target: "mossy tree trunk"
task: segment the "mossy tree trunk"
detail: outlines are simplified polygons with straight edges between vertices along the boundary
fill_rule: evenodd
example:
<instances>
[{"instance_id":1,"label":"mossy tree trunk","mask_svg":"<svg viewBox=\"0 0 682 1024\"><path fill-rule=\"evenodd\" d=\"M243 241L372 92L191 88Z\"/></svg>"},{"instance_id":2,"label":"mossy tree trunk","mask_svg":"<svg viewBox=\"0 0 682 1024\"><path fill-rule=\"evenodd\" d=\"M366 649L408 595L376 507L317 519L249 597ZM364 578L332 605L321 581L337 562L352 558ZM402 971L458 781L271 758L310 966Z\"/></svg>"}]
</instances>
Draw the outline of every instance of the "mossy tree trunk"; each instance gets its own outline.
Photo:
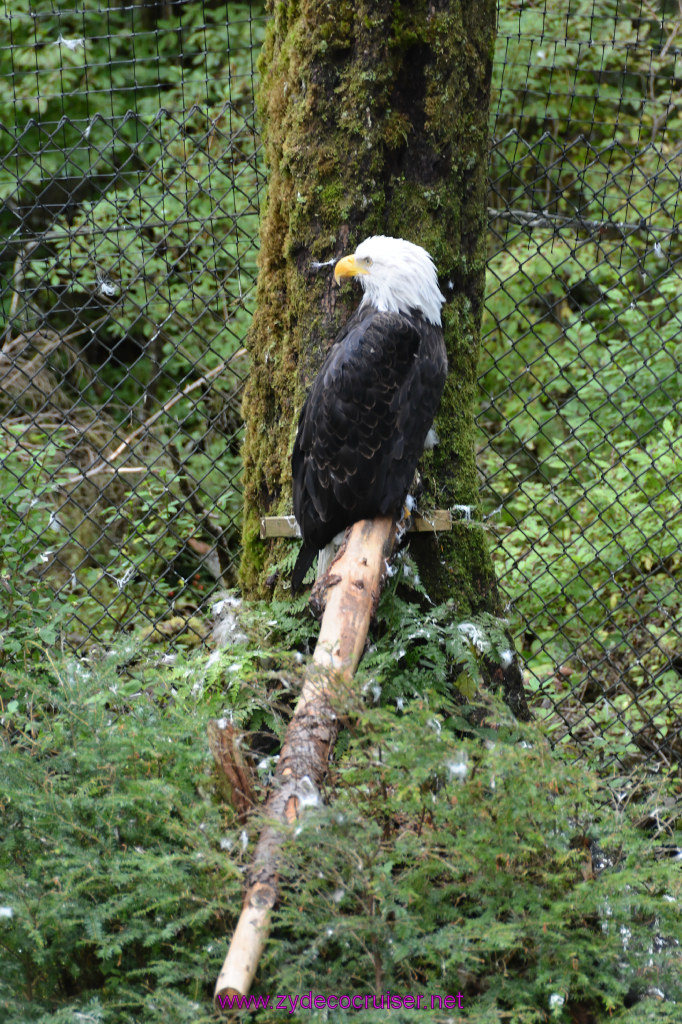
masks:
<instances>
[{"instance_id":1,"label":"mossy tree trunk","mask_svg":"<svg viewBox=\"0 0 682 1024\"><path fill-rule=\"evenodd\" d=\"M443 315L450 370L436 426L441 444L421 460L425 507L472 506L474 520L480 520L473 423L486 252L486 185L489 97L496 14L496 0L336 0L322 3L309 0L271 0L272 20L262 56L260 112L269 169L269 190L261 228L261 250L257 308L250 336L252 369L243 407L246 419L244 548L241 577L247 595L264 595L272 581L272 564L282 553L258 538L259 516L291 513L290 454L302 400L339 327L359 301L359 291L334 288L331 271L312 272L311 263L340 257L372 233L405 237L424 246L434 257L447 303ZM482 611L501 613L495 577L482 526L461 522L451 532L413 542L427 589L435 602L454 597L463 617Z\"/></svg>"}]
</instances>

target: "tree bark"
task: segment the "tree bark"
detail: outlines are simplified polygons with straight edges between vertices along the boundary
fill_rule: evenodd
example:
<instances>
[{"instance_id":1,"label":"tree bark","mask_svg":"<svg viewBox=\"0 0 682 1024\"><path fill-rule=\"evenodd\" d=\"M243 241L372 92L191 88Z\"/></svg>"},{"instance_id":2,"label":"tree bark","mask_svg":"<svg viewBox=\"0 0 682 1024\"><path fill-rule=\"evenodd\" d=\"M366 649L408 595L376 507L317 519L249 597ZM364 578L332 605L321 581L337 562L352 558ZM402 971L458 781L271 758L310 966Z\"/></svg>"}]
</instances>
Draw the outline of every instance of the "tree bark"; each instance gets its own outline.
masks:
<instances>
[{"instance_id":1,"label":"tree bark","mask_svg":"<svg viewBox=\"0 0 682 1024\"><path fill-rule=\"evenodd\" d=\"M286 541L270 546L259 539L260 516L291 513L290 454L303 398L341 324L359 302L359 292L334 289L331 270L313 273L310 262L336 259L373 233L405 237L425 247L434 258L445 297L444 326L450 369L436 426L441 443L421 461L425 507L469 506L472 514L447 533L411 541L431 600L455 599L457 612L468 616L483 611L501 614L501 605L479 507L473 421L486 257L486 193L489 97L496 17L496 0L336 0L331 4L300 0L271 0L272 20L264 47L259 107L269 172L268 197L262 219L257 309L248 341L253 365L243 404L247 428L244 471L245 507L241 585L248 596L265 596L273 565L282 555Z\"/></svg>"}]
</instances>

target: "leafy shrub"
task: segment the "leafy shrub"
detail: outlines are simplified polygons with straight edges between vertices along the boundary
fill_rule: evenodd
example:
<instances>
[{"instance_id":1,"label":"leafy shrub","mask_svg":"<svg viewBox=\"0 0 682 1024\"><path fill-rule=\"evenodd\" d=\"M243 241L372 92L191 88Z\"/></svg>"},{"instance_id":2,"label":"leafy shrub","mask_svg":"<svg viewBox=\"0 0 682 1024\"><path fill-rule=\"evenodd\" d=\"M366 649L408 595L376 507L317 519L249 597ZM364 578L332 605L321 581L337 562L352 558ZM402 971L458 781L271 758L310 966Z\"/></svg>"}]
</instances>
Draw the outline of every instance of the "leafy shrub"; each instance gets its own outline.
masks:
<instances>
[{"instance_id":1,"label":"leafy shrub","mask_svg":"<svg viewBox=\"0 0 682 1024\"><path fill-rule=\"evenodd\" d=\"M257 995L314 992L461 994L464 1020L571 1021L588 1012L593 1020L665 1020L668 1006L646 998L648 988L679 1000L679 952L674 940L681 883L664 846L632 827L627 813L610 811L609 792L585 764L573 765L552 751L537 726L518 727L502 707L479 696L487 720L474 726L441 688L440 659L447 636L462 635L443 610L435 608L416 644L418 661L396 660L392 633L379 634L366 680L382 678L379 704L370 686L364 687L369 708L349 696L349 724L330 774L327 806L309 808L290 840L282 866L284 896L253 992ZM0 1002L8 1019L47 1024L74 1024L85 1015L107 1024L134 1020L178 1022L215 1020L211 989L241 905L243 880L260 822L254 817L244 830L222 798L220 778L208 772L207 719L227 715L245 731L280 736L295 687L294 659L269 646L272 607L240 611L229 649L160 666L145 663L130 643L91 661L58 658L43 649L43 671L0 666L0 819ZM382 616L396 616L413 632L422 615L392 598ZM651 788L637 815L662 806L660 790ZM419 1014L401 1009L396 1021L417 1021ZM372 1021L374 1011L353 1011L353 1020ZM269 1010L257 1018L270 1022L287 1017Z\"/></svg>"},{"instance_id":2,"label":"leafy shrub","mask_svg":"<svg viewBox=\"0 0 682 1024\"><path fill-rule=\"evenodd\" d=\"M104 1022L138 1019L178 1021L211 1019L211 977L219 968L229 916L225 893L234 912L239 907L241 845L231 814L209 797L213 787L207 774L205 728L208 711L189 699L177 701L169 673L124 672L120 653L98 663L54 662L49 678L4 675L1 682L3 708L1 805L3 838L0 848L0 893L12 916L2 921L0 1000L7 1020L76 1021L82 1013Z\"/></svg>"},{"instance_id":3,"label":"leafy shrub","mask_svg":"<svg viewBox=\"0 0 682 1024\"><path fill-rule=\"evenodd\" d=\"M535 727L521 729L498 717L496 726L461 733L461 721L421 700L406 703L403 713L383 707L362 713L348 751L335 772L336 797L330 807L310 811L288 853L289 894L278 915L277 941L268 950L266 975L277 975L281 991L427 994L462 994L463 1019L482 1021L571 1021L587 1011L593 1020L628 1019L624 1009L633 990L656 984L672 999L679 999L678 957L674 944L680 881L667 863L655 861L653 845L600 803L598 782L584 767L570 767L552 752ZM653 1019L658 1006L639 1003L637 1020ZM396 1010L396 1021L422 1020L422 1011ZM339 1012L338 1020L373 1020L372 1013ZM652 958L653 931L668 938ZM609 869L595 875L597 849Z\"/></svg>"},{"instance_id":4,"label":"leafy shrub","mask_svg":"<svg viewBox=\"0 0 682 1024\"><path fill-rule=\"evenodd\" d=\"M51 645L56 642L59 621L65 611L54 603L52 588L47 585L41 575L41 571L54 553L46 547L54 535L52 523L53 506L44 482L43 462L50 457L49 448L45 448L38 457L24 451L24 458L3 459L0 466L0 667L12 663L27 665L41 661L44 644ZM38 538L44 546L42 551L36 547Z\"/></svg>"}]
</instances>

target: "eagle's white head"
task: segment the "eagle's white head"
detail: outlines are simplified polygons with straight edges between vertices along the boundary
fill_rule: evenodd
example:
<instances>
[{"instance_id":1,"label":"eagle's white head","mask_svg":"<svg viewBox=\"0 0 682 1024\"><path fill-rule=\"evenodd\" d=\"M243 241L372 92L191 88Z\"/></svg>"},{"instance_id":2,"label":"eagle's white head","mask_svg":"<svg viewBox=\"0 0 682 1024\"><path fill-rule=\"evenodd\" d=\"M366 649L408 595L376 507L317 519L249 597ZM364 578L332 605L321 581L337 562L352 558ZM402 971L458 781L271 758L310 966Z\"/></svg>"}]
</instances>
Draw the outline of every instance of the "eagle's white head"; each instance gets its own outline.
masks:
<instances>
[{"instance_id":1,"label":"eagle's white head","mask_svg":"<svg viewBox=\"0 0 682 1024\"><path fill-rule=\"evenodd\" d=\"M429 253L421 247L403 239L380 236L373 236L364 240L353 255L347 256L336 262L334 276L338 285L344 277L359 277L365 294L360 307L370 305L381 311L404 312L417 309L430 323L441 326L441 307L445 300L439 289L435 265Z\"/></svg>"}]
</instances>

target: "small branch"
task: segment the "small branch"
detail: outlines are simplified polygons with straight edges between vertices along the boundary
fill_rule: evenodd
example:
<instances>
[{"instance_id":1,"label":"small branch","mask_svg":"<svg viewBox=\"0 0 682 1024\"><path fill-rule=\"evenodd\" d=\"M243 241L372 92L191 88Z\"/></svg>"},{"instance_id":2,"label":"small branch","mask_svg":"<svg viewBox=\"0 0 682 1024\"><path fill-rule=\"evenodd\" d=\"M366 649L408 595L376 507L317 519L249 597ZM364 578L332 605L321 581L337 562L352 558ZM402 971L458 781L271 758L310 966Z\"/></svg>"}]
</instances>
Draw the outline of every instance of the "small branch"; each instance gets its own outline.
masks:
<instances>
[{"instance_id":1,"label":"small branch","mask_svg":"<svg viewBox=\"0 0 682 1024\"><path fill-rule=\"evenodd\" d=\"M569 228L605 237L616 237L625 238L634 233L650 230L647 222L643 220L636 223L620 222L608 220L590 220L577 216L564 216L556 214L550 214L545 211L525 211L517 209L505 209L487 208L489 221L497 219L517 224L528 229L545 228L557 231ZM673 233L674 228L659 231L661 237Z\"/></svg>"},{"instance_id":2,"label":"small branch","mask_svg":"<svg viewBox=\"0 0 682 1024\"><path fill-rule=\"evenodd\" d=\"M240 735L231 722L209 720L207 727L209 748L216 764L225 778L230 794L230 801L237 813L238 821L243 822L255 804L252 780L251 775L239 748Z\"/></svg>"},{"instance_id":3,"label":"small branch","mask_svg":"<svg viewBox=\"0 0 682 1024\"><path fill-rule=\"evenodd\" d=\"M210 520L211 512L202 505L187 478L185 467L187 459L183 462L180 458L177 447L174 443L169 443L168 448L181 491L195 514L198 527L208 533L214 542L220 565L221 574L228 568L230 561L229 551L224 541L224 531L218 526L213 524Z\"/></svg>"},{"instance_id":4,"label":"small branch","mask_svg":"<svg viewBox=\"0 0 682 1024\"><path fill-rule=\"evenodd\" d=\"M279 895L278 862L280 849L292 825L297 821L305 804L319 799L319 792L327 771L328 760L338 734L343 707L347 704L350 681L356 670L363 652L370 622L376 608L387 564L394 546L396 527L391 518L360 521L347 532L345 543L325 579L320 581L326 602L318 640L296 709L287 729L275 776L263 812L266 823L261 832L255 852L242 912L216 984L215 999L220 1007L225 996L248 993L269 933L271 913Z\"/></svg>"},{"instance_id":5,"label":"small branch","mask_svg":"<svg viewBox=\"0 0 682 1024\"><path fill-rule=\"evenodd\" d=\"M87 471L85 474L78 474L74 476L67 476L61 482L65 484L71 484L78 483L95 476L105 474L113 475L136 474L146 473L150 470L148 466L134 466L130 467L126 466L118 468L114 466L103 465Z\"/></svg>"},{"instance_id":6,"label":"small branch","mask_svg":"<svg viewBox=\"0 0 682 1024\"><path fill-rule=\"evenodd\" d=\"M167 401L162 407L149 417L125 438L117 448L108 456L104 456L99 464L83 473L69 479L69 483L77 483L104 472L108 473L125 472L124 468L117 470L111 465L139 436L145 432L165 413L194 390L208 383L225 370L236 357L246 354L246 349L240 349L232 356L196 380L186 385L184 389Z\"/></svg>"},{"instance_id":7,"label":"small branch","mask_svg":"<svg viewBox=\"0 0 682 1024\"><path fill-rule=\"evenodd\" d=\"M7 337L11 333L13 321L17 313L23 284L24 270L25 251L22 247L17 255L14 263L11 281L12 285L12 296L8 318L6 331Z\"/></svg>"},{"instance_id":8,"label":"small branch","mask_svg":"<svg viewBox=\"0 0 682 1024\"><path fill-rule=\"evenodd\" d=\"M67 334L62 335L50 329L48 334L56 340L52 348L68 343L86 333L92 333L92 331L103 323L106 317L100 317L88 325L79 328ZM35 336L46 337L45 331L38 329L24 334L21 332L13 338L9 339L3 346L0 354L5 354L7 350L13 346L22 338L30 340Z\"/></svg>"},{"instance_id":9,"label":"small branch","mask_svg":"<svg viewBox=\"0 0 682 1024\"><path fill-rule=\"evenodd\" d=\"M660 69L657 61L651 60L648 84L648 97L651 104L652 115L651 144L655 143L656 137L662 126L664 127L670 113L676 108L681 94L680 90L671 94L671 99L666 105L664 111L657 116L654 112L657 99L655 89L656 79ZM666 41L658 55L658 61L664 60L682 25L682 0L678 0L678 18L667 26L662 15L653 4L644 0L643 7L648 13L653 22L660 22L662 30L668 35Z\"/></svg>"}]
</instances>

